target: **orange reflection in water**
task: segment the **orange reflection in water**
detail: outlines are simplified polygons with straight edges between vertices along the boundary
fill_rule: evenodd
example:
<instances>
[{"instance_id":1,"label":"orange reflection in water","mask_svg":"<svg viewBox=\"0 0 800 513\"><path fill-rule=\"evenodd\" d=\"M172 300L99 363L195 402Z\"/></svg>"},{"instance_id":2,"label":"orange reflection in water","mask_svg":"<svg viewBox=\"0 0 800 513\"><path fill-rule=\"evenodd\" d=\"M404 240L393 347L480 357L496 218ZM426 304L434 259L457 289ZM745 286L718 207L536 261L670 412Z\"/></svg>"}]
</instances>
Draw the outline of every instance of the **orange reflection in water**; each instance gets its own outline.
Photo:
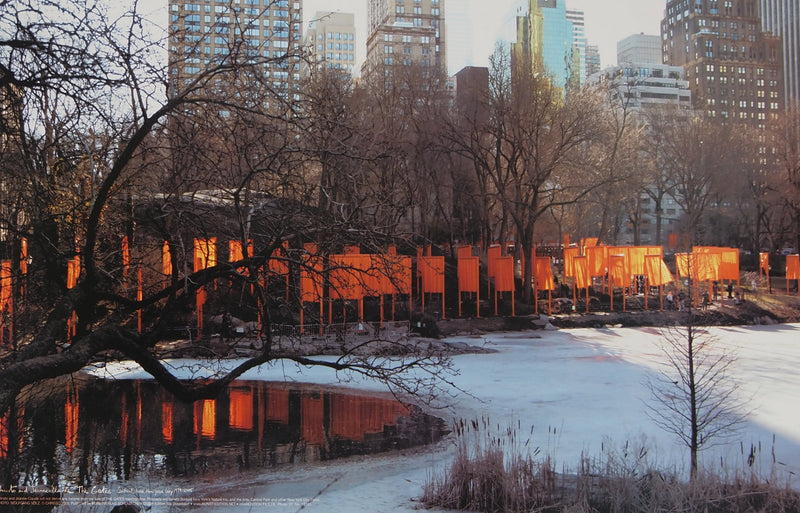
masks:
<instances>
[{"instance_id":1,"label":"orange reflection in water","mask_svg":"<svg viewBox=\"0 0 800 513\"><path fill-rule=\"evenodd\" d=\"M324 407L323 398L321 394L317 392L303 392L301 396L301 433L302 439L309 443L316 444L322 444L324 440Z\"/></svg>"},{"instance_id":2,"label":"orange reflection in water","mask_svg":"<svg viewBox=\"0 0 800 513\"><path fill-rule=\"evenodd\" d=\"M243 389L238 387L237 389L231 389L229 397L229 424L231 428L241 430L249 431L253 429L253 393L252 388Z\"/></svg>"},{"instance_id":3,"label":"orange reflection in water","mask_svg":"<svg viewBox=\"0 0 800 513\"><path fill-rule=\"evenodd\" d=\"M259 390L258 397L257 420L257 446L259 450L263 450L264 446L264 438L266 419L266 399L264 390Z\"/></svg>"},{"instance_id":4,"label":"orange reflection in water","mask_svg":"<svg viewBox=\"0 0 800 513\"><path fill-rule=\"evenodd\" d=\"M23 432L25 427L25 407L20 405L15 413L16 421L16 427L12 423L11 417L12 413L8 411L0 417L0 459L4 459L10 455L10 450L14 448L12 444L15 439L17 443L17 451L22 452L25 441L25 437Z\"/></svg>"},{"instance_id":5,"label":"orange reflection in water","mask_svg":"<svg viewBox=\"0 0 800 513\"><path fill-rule=\"evenodd\" d=\"M162 438L165 443L169 444L173 443L173 402L165 399L161 406L162 414Z\"/></svg>"},{"instance_id":6,"label":"orange reflection in water","mask_svg":"<svg viewBox=\"0 0 800 513\"><path fill-rule=\"evenodd\" d=\"M137 381L136 392L137 390L136 405L136 446L137 450L141 448L142 436L142 410L143 406L141 390L142 383Z\"/></svg>"},{"instance_id":7,"label":"orange reflection in water","mask_svg":"<svg viewBox=\"0 0 800 513\"><path fill-rule=\"evenodd\" d=\"M194 434L206 439L213 440L216 435L216 400L203 400L195 403L194 412Z\"/></svg>"},{"instance_id":8,"label":"orange reflection in water","mask_svg":"<svg viewBox=\"0 0 800 513\"><path fill-rule=\"evenodd\" d=\"M9 414L7 412L0 417L0 458L5 458L8 454L8 446L9 442L8 431L8 420Z\"/></svg>"},{"instance_id":9,"label":"orange reflection in water","mask_svg":"<svg viewBox=\"0 0 800 513\"><path fill-rule=\"evenodd\" d=\"M128 430L129 414L127 410L127 401L126 396L127 395L123 394L121 404L121 414L120 435L120 439L122 443L123 448L127 448L128 434Z\"/></svg>"},{"instance_id":10,"label":"orange reflection in water","mask_svg":"<svg viewBox=\"0 0 800 513\"><path fill-rule=\"evenodd\" d=\"M300 387L292 389L270 383L238 382L228 389L227 396L197 401L185 407L156 384L147 382L131 383L115 400L118 406L108 409L109 417L101 422L116 429L111 436L119 441L124 449L142 450L154 443L184 447L183 440L199 448L209 441L227 443L231 440L245 440L249 435L261 451L275 444L293 443L300 440L310 445L325 446L334 439L362 442L370 435L383 433L393 436L386 428L397 425L399 418L410 414L404 406L393 398L360 396L354 394ZM85 408L81 412L78 383L68 382L63 400L64 430L57 436L71 454L84 442L78 435L80 414L89 415ZM7 417L0 418L0 458L8 456L11 446L20 440ZM90 418L84 418L84 423L96 422ZM148 421L149 412L157 417Z\"/></svg>"},{"instance_id":11,"label":"orange reflection in water","mask_svg":"<svg viewBox=\"0 0 800 513\"><path fill-rule=\"evenodd\" d=\"M67 384L67 395L65 405L65 425L66 429L65 438L65 446L68 454L77 446L78 434L79 408L79 401L77 389L70 380Z\"/></svg>"},{"instance_id":12,"label":"orange reflection in water","mask_svg":"<svg viewBox=\"0 0 800 513\"><path fill-rule=\"evenodd\" d=\"M268 421L275 421L284 424L289 424L289 390L285 389L269 389L267 392L267 404L266 417Z\"/></svg>"},{"instance_id":13,"label":"orange reflection in water","mask_svg":"<svg viewBox=\"0 0 800 513\"><path fill-rule=\"evenodd\" d=\"M385 426L396 425L398 416L408 413L403 405L396 401L374 397L366 397L342 394L333 394L330 399L330 433L332 437L344 438L362 441L366 433L377 433L383 431Z\"/></svg>"}]
</instances>

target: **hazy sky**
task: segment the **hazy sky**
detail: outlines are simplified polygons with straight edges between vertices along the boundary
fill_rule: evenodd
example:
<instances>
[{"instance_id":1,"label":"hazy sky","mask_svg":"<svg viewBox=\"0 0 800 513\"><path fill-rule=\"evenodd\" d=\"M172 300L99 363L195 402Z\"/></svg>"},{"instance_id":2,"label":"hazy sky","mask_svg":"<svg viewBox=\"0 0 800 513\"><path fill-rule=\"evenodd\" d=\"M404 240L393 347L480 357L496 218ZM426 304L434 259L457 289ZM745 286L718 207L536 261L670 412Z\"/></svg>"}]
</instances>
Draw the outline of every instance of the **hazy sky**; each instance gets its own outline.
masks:
<instances>
[{"instance_id":1,"label":"hazy sky","mask_svg":"<svg viewBox=\"0 0 800 513\"><path fill-rule=\"evenodd\" d=\"M616 64L616 42L630 35L642 32L658 36L666 0L566 0L567 8L583 10L585 14L585 29L588 43L599 45L603 67ZM454 72L464 65L485 66L492 51L502 25L514 12L514 6L520 0L445 0L445 10L447 21L447 39L453 41L461 36L461 40L472 38L472 63L464 62L468 56L448 55L450 72ZM307 21L319 10L337 10L355 13L358 36L361 52L358 58L363 59L365 41L367 0L304 0L304 15ZM514 37L510 33L505 39Z\"/></svg>"}]
</instances>

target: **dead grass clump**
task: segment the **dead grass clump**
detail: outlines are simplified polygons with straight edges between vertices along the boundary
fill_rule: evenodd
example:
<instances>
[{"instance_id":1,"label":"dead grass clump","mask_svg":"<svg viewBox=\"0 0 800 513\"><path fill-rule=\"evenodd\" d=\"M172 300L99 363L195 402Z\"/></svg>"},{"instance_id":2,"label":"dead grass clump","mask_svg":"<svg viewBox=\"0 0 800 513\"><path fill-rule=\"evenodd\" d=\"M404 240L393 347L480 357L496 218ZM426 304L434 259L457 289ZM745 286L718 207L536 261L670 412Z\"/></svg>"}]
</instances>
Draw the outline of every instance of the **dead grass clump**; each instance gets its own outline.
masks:
<instances>
[{"instance_id":1,"label":"dead grass clump","mask_svg":"<svg viewBox=\"0 0 800 513\"><path fill-rule=\"evenodd\" d=\"M540 462L534 459L540 454L538 449L529 451L530 437L523 442L518 437L518 427L508 426L498 435L491 431L502 431L499 425L493 426L488 418L468 422L461 420L453 428L457 442L457 454L452 464L440 475L431 476L424 488L423 502L427 505L451 509L494 512L541 511L559 511L558 477L549 458L545 457Z\"/></svg>"},{"instance_id":2,"label":"dead grass clump","mask_svg":"<svg viewBox=\"0 0 800 513\"><path fill-rule=\"evenodd\" d=\"M533 428L523 442L519 436L520 425L503 428L485 418L467 422L462 420L454 426L457 448L455 460L443 471L430 477L425 485L422 500L425 505L447 509L489 512L638 513L672 512L733 513L800 513L800 492L778 484L774 472L767 478L761 478L746 464L735 475L720 475L707 471L700 471L694 480L688 480L676 469L658 469L649 463L645 444L626 444L618 449L605 444L601 457L597 459L583 458L576 471L556 472L553 460L531 444Z\"/></svg>"}]
</instances>

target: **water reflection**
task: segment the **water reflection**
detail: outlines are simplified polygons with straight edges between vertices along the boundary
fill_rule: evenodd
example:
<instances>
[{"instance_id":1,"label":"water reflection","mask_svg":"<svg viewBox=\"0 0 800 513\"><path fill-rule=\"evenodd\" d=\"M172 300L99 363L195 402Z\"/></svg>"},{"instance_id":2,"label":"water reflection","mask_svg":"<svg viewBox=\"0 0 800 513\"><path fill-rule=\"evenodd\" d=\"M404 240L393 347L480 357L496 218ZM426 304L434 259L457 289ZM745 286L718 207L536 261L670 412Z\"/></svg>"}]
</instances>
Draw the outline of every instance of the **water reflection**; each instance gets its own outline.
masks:
<instances>
[{"instance_id":1,"label":"water reflection","mask_svg":"<svg viewBox=\"0 0 800 513\"><path fill-rule=\"evenodd\" d=\"M271 383L238 381L218 398L189 404L178 401L152 381L106 381L86 378L78 382L71 380L28 393L0 422L0 476L4 485L69 488L137 478L153 479L268 467L295 462L308 462L408 447L433 442L442 437L444 426L440 420L405 406L393 399L355 395L344 391L329 391Z\"/></svg>"}]
</instances>

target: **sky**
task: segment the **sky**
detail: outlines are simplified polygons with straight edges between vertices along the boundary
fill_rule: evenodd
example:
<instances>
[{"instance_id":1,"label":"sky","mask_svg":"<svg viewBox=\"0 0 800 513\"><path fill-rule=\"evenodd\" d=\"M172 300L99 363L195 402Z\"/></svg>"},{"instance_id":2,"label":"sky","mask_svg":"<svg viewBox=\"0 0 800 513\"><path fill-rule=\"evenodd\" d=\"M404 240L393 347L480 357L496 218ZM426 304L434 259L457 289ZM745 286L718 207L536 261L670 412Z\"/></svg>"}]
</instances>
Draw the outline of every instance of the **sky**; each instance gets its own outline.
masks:
<instances>
[{"instance_id":1,"label":"sky","mask_svg":"<svg viewBox=\"0 0 800 513\"><path fill-rule=\"evenodd\" d=\"M632 34L643 33L653 35L659 35L660 22L666 4L666 0L567 0L566 4L569 9L583 10L585 14L585 29L588 43L599 45L602 67L616 64L616 42ZM514 7L519 0L446 0L445 7L448 41L467 40L472 35L473 46L460 54L448 53L448 67L451 74L467 65L486 66L497 38L504 36L507 40L514 35L500 33L503 24L514 17ZM362 62L365 52L366 10L367 0L304 0L303 8L306 24L318 10L330 10L355 13L359 48L356 59Z\"/></svg>"}]
</instances>

